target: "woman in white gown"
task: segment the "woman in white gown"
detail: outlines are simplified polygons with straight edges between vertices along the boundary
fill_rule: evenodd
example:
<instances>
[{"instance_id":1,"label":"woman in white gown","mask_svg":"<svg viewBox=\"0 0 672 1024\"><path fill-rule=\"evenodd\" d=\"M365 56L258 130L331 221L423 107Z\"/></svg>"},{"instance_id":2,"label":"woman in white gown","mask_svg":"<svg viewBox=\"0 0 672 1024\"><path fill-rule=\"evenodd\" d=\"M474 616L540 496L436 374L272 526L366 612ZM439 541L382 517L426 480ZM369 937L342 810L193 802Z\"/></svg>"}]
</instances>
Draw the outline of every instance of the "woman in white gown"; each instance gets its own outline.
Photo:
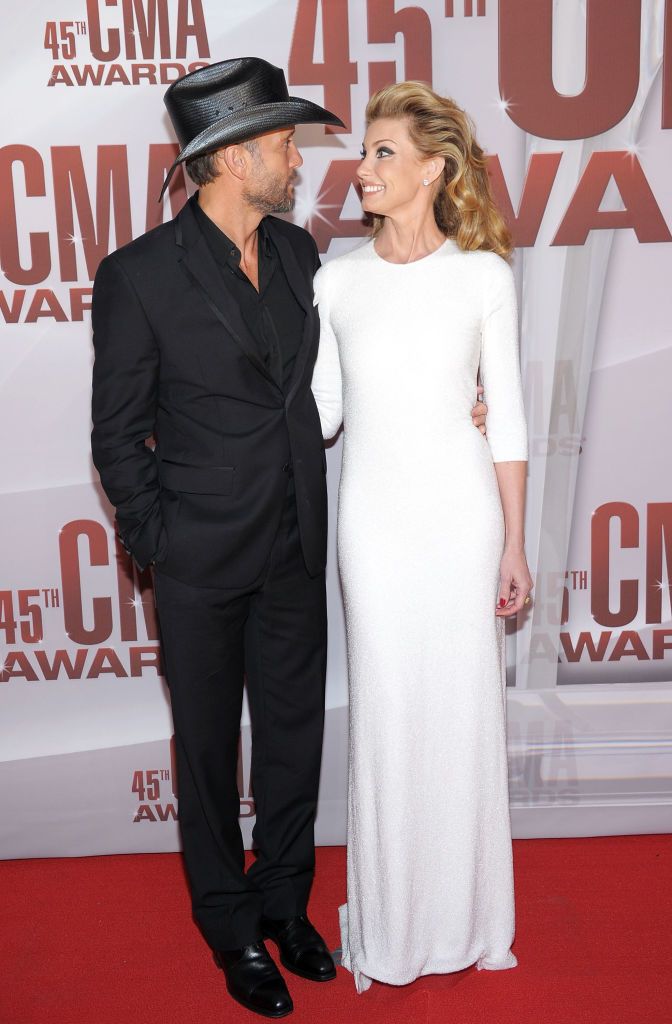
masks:
<instances>
[{"instance_id":1,"label":"woman in white gown","mask_svg":"<svg viewBox=\"0 0 672 1024\"><path fill-rule=\"evenodd\" d=\"M374 216L374 239L322 267L314 284L321 321L321 342L312 385L326 438L334 435L343 421L344 437L338 520L338 550L346 616L350 703L347 904L340 909L343 961L362 992L374 980L403 985L425 974L458 971L474 963L489 970L513 967L514 910L505 728L504 618L520 610L532 586L523 549L523 510L527 447L519 368L515 288L509 264L510 236L491 199L484 158L467 117L455 104L417 83L401 83L378 92L367 106L367 132L358 175L365 210ZM472 426L471 413L479 373L488 405L487 439Z\"/></svg>"}]
</instances>

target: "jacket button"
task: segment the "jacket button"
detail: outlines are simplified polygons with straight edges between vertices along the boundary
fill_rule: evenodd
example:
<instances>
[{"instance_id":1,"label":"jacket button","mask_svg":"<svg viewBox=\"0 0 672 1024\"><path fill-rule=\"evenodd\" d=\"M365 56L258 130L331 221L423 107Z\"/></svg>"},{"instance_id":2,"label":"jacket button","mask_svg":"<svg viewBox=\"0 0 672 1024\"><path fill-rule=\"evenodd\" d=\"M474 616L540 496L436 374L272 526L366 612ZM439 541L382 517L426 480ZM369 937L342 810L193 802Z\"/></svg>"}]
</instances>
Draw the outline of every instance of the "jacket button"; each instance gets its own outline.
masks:
<instances>
[{"instance_id":1,"label":"jacket button","mask_svg":"<svg viewBox=\"0 0 672 1024\"><path fill-rule=\"evenodd\" d=\"M284 464L282 468L283 472L288 473L292 472L292 466L291 462L288 462Z\"/></svg>"}]
</instances>

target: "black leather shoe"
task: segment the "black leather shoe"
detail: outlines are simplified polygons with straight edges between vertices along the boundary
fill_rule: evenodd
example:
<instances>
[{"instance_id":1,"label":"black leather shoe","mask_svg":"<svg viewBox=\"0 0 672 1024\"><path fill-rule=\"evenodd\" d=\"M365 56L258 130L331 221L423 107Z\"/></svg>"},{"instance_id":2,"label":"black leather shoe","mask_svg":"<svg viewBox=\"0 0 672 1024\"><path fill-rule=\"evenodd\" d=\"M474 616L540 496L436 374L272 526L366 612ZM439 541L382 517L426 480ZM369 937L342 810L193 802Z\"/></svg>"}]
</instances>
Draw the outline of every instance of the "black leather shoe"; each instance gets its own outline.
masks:
<instances>
[{"instance_id":1,"label":"black leather shoe","mask_svg":"<svg viewBox=\"0 0 672 1024\"><path fill-rule=\"evenodd\" d=\"M276 1018L285 1016L293 1011L293 1004L284 980L262 940L239 949L214 952L215 961L222 969L225 975L227 988L231 996L248 1010L267 1017Z\"/></svg>"},{"instance_id":2,"label":"black leather shoe","mask_svg":"<svg viewBox=\"0 0 672 1024\"><path fill-rule=\"evenodd\" d=\"M297 975L312 981L327 981L336 978L336 969L332 958L323 940L304 914L289 919L277 920L262 917L261 926L265 937L272 939L277 945L280 951L282 965Z\"/></svg>"}]
</instances>

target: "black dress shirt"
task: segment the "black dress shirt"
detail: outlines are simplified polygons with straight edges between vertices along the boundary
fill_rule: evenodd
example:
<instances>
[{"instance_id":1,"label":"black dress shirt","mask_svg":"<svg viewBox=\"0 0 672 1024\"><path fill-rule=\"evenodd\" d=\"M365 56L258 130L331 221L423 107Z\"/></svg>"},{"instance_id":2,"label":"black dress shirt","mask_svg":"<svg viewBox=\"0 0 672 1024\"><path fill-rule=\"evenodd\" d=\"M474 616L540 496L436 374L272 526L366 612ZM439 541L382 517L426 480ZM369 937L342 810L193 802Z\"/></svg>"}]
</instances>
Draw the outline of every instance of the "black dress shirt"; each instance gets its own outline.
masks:
<instances>
[{"instance_id":1,"label":"black dress shirt","mask_svg":"<svg viewBox=\"0 0 672 1024\"><path fill-rule=\"evenodd\" d=\"M303 336L305 313L290 287L278 253L265 228L264 219L259 223L258 234L259 291L240 268L241 252L200 207L194 196L192 203L199 224L214 258L236 297L243 317L258 347L260 357L286 394L291 377L296 356Z\"/></svg>"}]
</instances>

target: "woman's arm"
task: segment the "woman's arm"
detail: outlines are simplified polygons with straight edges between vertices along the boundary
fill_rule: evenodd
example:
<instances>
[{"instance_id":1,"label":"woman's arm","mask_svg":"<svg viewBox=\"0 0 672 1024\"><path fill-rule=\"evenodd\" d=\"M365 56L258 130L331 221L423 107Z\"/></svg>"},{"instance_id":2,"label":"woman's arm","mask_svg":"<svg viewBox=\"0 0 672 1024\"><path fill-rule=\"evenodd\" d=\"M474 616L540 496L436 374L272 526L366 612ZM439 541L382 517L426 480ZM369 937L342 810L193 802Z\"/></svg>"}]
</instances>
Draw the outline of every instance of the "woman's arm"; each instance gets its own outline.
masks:
<instances>
[{"instance_id":1,"label":"woman's arm","mask_svg":"<svg viewBox=\"0 0 672 1024\"><path fill-rule=\"evenodd\" d=\"M342 399L342 383L340 362L337 340L329 318L329 311L324 278L324 269L320 269L314 280L315 300L320 316L320 337L317 360L315 364L311 386L320 417L323 436L325 440L334 437L340 428L343 414Z\"/></svg>"},{"instance_id":2,"label":"woman's arm","mask_svg":"<svg viewBox=\"0 0 672 1024\"><path fill-rule=\"evenodd\" d=\"M514 278L510 267L498 257L492 256L491 272L487 277L482 338L480 371L488 401L488 438L495 467L505 521L505 542L500 571L500 585L496 615L508 618L521 610L532 584L524 549L524 515L527 457L527 430L524 411L519 361L517 307Z\"/></svg>"},{"instance_id":3,"label":"woman's arm","mask_svg":"<svg viewBox=\"0 0 672 1024\"><path fill-rule=\"evenodd\" d=\"M527 463L522 461L495 462L495 467L503 510L505 525L505 543L500 569L500 584L496 614L503 617L512 616L522 609L526 598L533 585L527 564L524 548L524 512Z\"/></svg>"}]
</instances>

